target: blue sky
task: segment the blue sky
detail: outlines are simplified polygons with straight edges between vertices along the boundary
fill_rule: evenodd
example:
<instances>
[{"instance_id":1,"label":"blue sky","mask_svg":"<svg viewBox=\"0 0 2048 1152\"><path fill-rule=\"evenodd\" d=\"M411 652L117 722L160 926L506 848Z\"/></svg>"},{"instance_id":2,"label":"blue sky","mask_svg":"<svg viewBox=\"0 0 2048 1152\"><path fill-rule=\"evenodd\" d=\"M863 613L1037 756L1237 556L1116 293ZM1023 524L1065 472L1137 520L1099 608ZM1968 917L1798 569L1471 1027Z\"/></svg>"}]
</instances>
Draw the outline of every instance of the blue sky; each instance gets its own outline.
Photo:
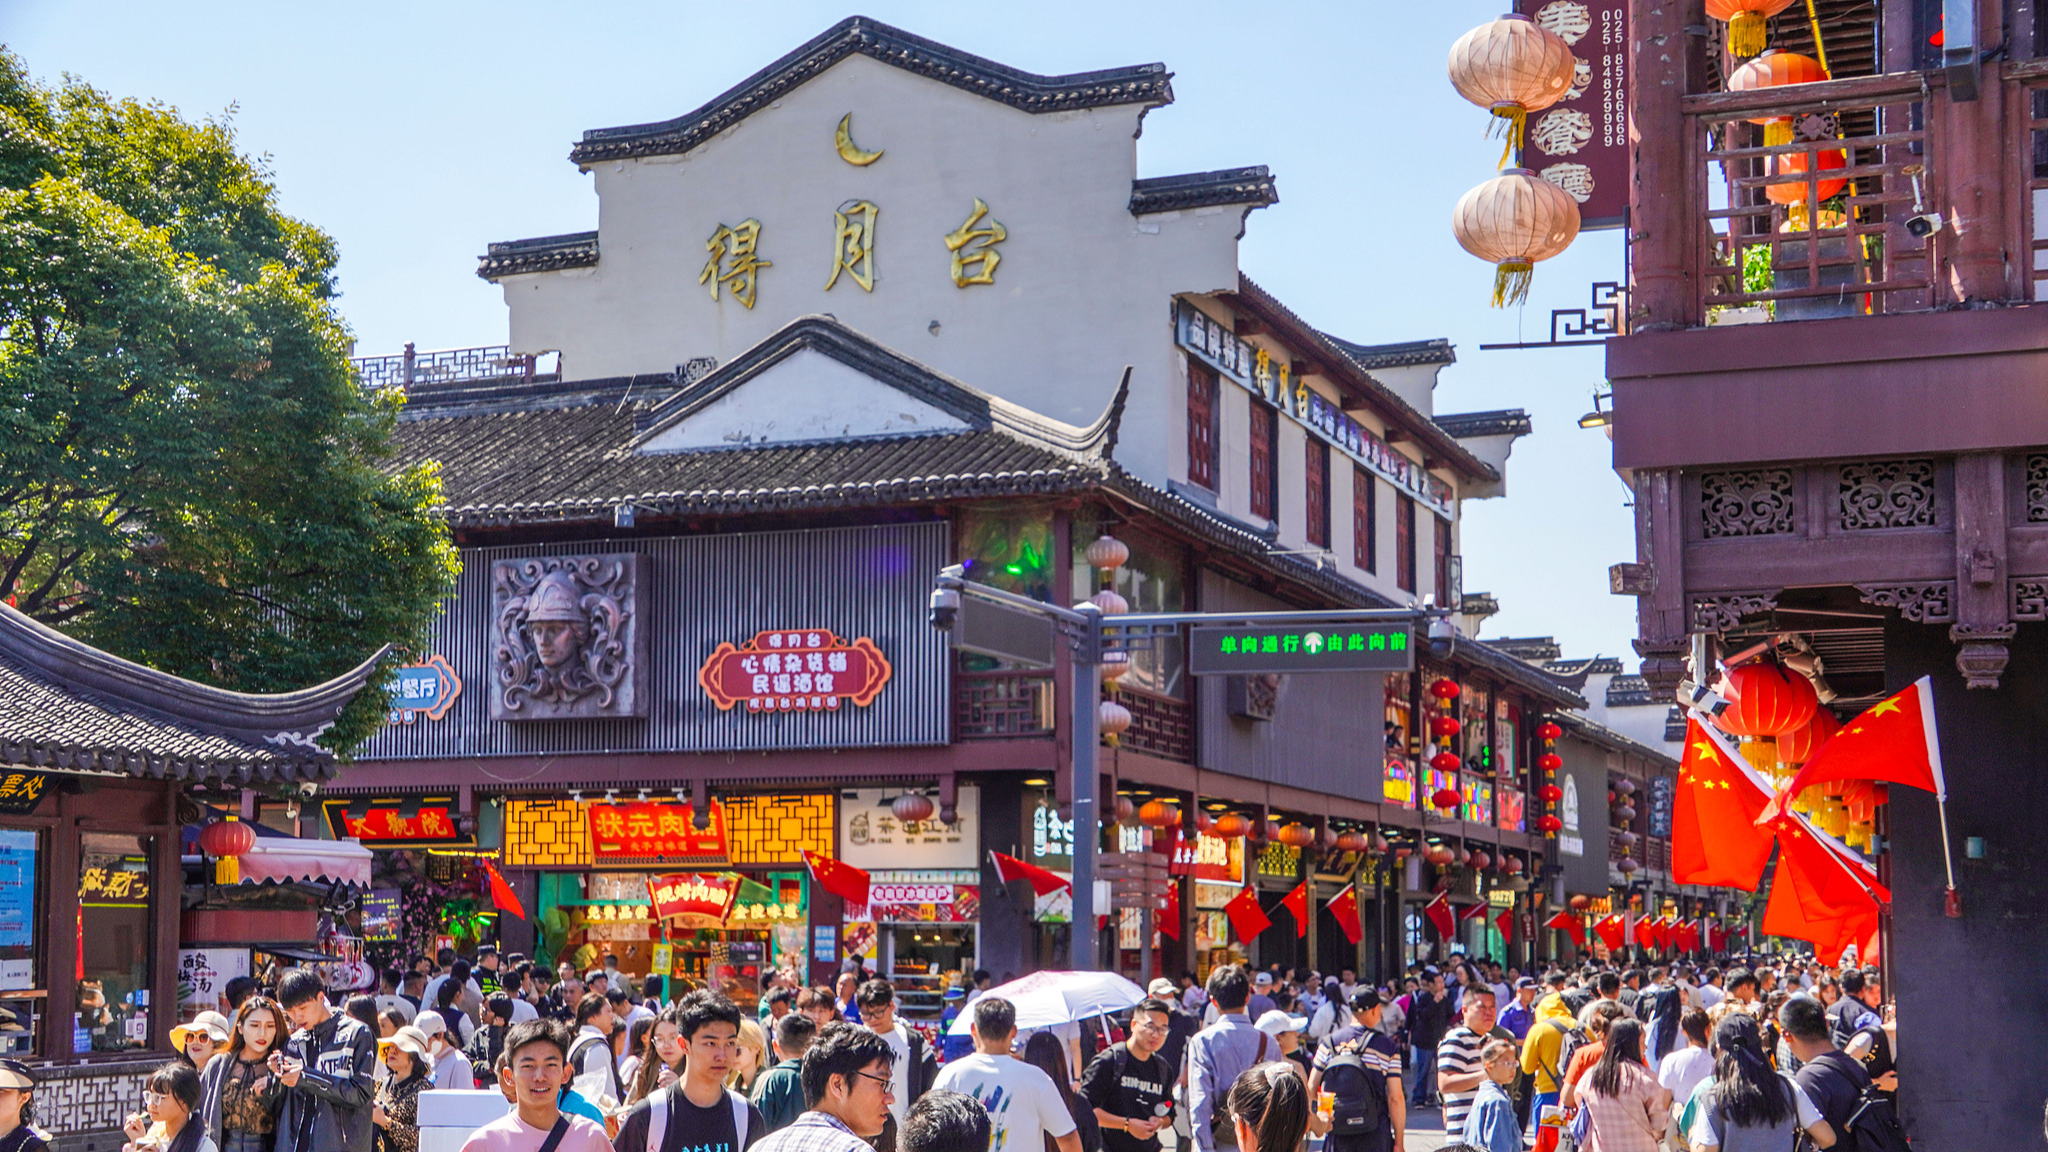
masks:
<instances>
[{"instance_id":1,"label":"blue sky","mask_svg":"<svg viewBox=\"0 0 2048 1152\"><path fill-rule=\"evenodd\" d=\"M1445 80L1445 53L1459 34L1499 13L1500 3L1243 3L1113 4L1042 0L1028 4L872 2L856 7L810 3L353 3L348 5L0 0L0 33L39 78L71 72L114 94L163 99L193 118L233 111L243 148L270 156L285 209L331 232L340 244L341 306L365 354L504 342L506 317L498 290L472 274L487 241L595 227L596 196L565 155L583 129L668 118L695 107L848 14L858 12L1016 67L1049 74L1161 60L1173 70L1176 104L1149 114L1138 149L1141 176L1262 163L1274 169L1282 203L1253 214L1240 253L1245 271L1315 325L1366 343L1449 336L1460 358L1441 378L1438 411L1525 407L1536 423L1509 463L1509 498L1468 503L1463 545L1467 589L1494 591L1504 607L1483 635L1556 634L1570 655L1619 654L1633 667L1634 602L1607 593L1606 566L1635 558L1630 514L1603 435L1576 427L1603 375L1599 348L1480 352L1478 344L1545 338L1550 308L1584 306L1590 282L1623 278L1619 232L1585 233L1565 255L1539 266L1529 307L1515 312L1487 308L1492 271L1456 246L1447 221L1457 197L1489 176L1499 148L1484 137L1487 114L1457 98Z\"/></svg>"}]
</instances>

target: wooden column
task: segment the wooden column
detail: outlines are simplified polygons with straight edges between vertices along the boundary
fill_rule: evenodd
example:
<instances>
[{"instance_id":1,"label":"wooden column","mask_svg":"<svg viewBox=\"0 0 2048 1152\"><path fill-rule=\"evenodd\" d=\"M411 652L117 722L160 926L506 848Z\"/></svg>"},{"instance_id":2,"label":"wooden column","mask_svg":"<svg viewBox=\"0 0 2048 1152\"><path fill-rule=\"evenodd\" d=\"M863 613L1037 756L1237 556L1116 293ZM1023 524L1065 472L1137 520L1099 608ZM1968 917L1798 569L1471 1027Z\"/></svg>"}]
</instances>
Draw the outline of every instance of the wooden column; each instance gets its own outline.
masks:
<instances>
[{"instance_id":1,"label":"wooden column","mask_svg":"<svg viewBox=\"0 0 2048 1152\"><path fill-rule=\"evenodd\" d=\"M1688 16L1700 7L1700 0L1633 0L1629 15L1631 39L1628 84L1630 146L1633 151L1630 232L1630 330L1639 332L1690 327L1695 323L1695 286L1689 277L1700 226L1686 192L1694 182L1686 164L1690 146L1680 100L1688 90Z\"/></svg>"},{"instance_id":2,"label":"wooden column","mask_svg":"<svg viewBox=\"0 0 2048 1152\"><path fill-rule=\"evenodd\" d=\"M1977 453L1957 457L1954 464L1956 576L1955 622L1950 626L1950 639L1959 646L1955 660L1968 688L1998 688L2008 660L2008 646L2017 628L2007 617L2007 519L2004 459L1997 453Z\"/></svg>"},{"instance_id":3,"label":"wooden column","mask_svg":"<svg viewBox=\"0 0 2048 1152\"><path fill-rule=\"evenodd\" d=\"M1637 597L1639 638L1633 644L1643 661L1642 672L1655 698L1669 698L1684 674L1690 615L1683 570L1683 475L1675 469L1647 469L1634 472L1633 481L1639 572L1644 573L1649 586Z\"/></svg>"},{"instance_id":4,"label":"wooden column","mask_svg":"<svg viewBox=\"0 0 2048 1152\"><path fill-rule=\"evenodd\" d=\"M2020 299L2026 253L2008 253L2010 217L2015 200L2005 194L2005 172L2009 164L2004 126L2006 88L1999 78L1999 64L1995 61L1982 65L1977 98L1963 103L1950 99L1946 89L1935 92L1931 100L1933 175L1948 226L1941 234L1943 285L1951 303ZM2001 44L2005 35L2001 0L1977 0L1978 42L1981 49Z\"/></svg>"}]
</instances>

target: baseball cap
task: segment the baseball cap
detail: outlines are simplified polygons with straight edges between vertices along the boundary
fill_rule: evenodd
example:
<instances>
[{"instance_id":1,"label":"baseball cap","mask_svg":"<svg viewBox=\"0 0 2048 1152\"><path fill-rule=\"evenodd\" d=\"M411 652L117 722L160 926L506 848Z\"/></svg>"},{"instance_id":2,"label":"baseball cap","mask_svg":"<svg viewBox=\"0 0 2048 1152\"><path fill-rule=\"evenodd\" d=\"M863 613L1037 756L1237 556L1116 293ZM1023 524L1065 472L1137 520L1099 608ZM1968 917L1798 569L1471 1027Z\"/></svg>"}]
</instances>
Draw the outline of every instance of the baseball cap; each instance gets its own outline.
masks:
<instances>
[{"instance_id":1,"label":"baseball cap","mask_svg":"<svg viewBox=\"0 0 2048 1152\"><path fill-rule=\"evenodd\" d=\"M1148 996L1163 998L1172 997L1178 993L1172 979L1161 977L1151 981L1147 988Z\"/></svg>"},{"instance_id":2,"label":"baseball cap","mask_svg":"<svg viewBox=\"0 0 2048 1152\"><path fill-rule=\"evenodd\" d=\"M1539 987L1538 981L1530 977L1520 977L1515 984L1515 988L1518 989L1530 988L1531 989Z\"/></svg>"},{"instance_id":3,"label":"baseball cap","mask_svg":"<svg viewBox=\"0 0 2048 1152\"><path fill-rule=\"evenodd\" d=\"M1256 976L1254 980L1255 985L1261 987L1268 987L1272 985L1274 981L1270 972L1264 971L1260 971Z\"/></svg>"},{"instance_id":4,"label":"baseball cap","mask_svg":"<svg viewBox=\"0 0 2048 1152\"><path fill-rule=\"evenodd\" d=\"M1433 965L1426 965L1423 970L1426 975L1432 977L1441 975L1439 968Z\"/></svg>"},{"instance_id":5,"label":"baseball cap","mask_svg":"<svg viewBox=\"0 0 2048 1152\"><path fill-rule=\"evenodd\" d=\"M1305 1028L1307 1021L1305 1017L1293 1017L1282 1011L1274 1010L1263 1014L1255 1025L1258 1030L1276 1039L1284 1032L1298 1032Z\"/></svg>"},{"instance_id":6,"label":"baseball cap","mask_svg":"<svg viewBox=\"0 0 2048 1152\"><path fill-rule=\"evenodd\" d=\"M1385 1001L1376 988L1361 985L1355 988L1349 1000L1349 1006L1354 1012L1366 1010L1373 1007L1383 1005Z\"/></svg>"},{"instance_id":7,"label":"baseball cap","mask_svg":"<svg viewBox=\"0 0 2048 1152\"><path fill-rule=\"evenodd\" d=\"M444 1017L436 1011L429 1010L418 1012L412 1026L426 1038L448 1031Z\"/></svg>"}]
</instances>

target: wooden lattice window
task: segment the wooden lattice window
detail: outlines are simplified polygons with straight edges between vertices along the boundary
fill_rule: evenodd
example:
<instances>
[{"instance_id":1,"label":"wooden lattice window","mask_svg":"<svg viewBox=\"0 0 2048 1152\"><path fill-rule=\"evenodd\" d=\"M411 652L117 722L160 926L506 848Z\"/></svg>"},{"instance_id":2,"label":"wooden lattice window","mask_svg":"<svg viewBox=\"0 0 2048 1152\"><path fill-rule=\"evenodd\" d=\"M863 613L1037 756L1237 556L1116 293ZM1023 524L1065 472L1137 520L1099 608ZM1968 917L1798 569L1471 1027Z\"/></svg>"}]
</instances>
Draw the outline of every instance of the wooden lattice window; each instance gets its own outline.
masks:
<instances>
[{"instance_id":1,"label":"wooden lattice window","mask_svg":"<svg viewBox=\"0 0 2048 1152\"><path fill-rule=\"evenodd\" d=\"M1396 585L1403 591L1413 592L1417 590L1417 542L1416 505L1410 497L1401 496L1396 499Z\"/></svg>"},{"instance_id":2,"label":"wooden lattice window","mask_svg":"<svg viewBox=\"0 0 2048 1152\"><path fill-rule=\"evenodd\" d=\"M1203 365L1189 360L1187 409L1188 463L1188 479L1190 483L1214 490L1216 486L1216 441L1215 428L1218 381L1215 372Z\"/></svg>"},{"instance_id":3,"label":"wooden lattice window","mask_svg":"<svg viewBox=\"0 0 2048 1152\"><path fill-rule=\"evenodd\" d=\"M1447 519L1431 516L1434 527L1433 574L1437 604L1441 607L1460 607L1450 603L1453 595L1451 525Z\"/></svg>"},{"instance_id":4,"label":"wooden lattice window","mask_svg":"<svg viewBox=\"0 0 2048 1152\"><path fill-rule=\"evenodd\" d=\"M729 858L734 865L758 865L801 864L804 850L833 855L836 815L833 795L827 794L729 796L722 799L728 842Z\"/></svg>"},{"instance_id":5,"label":"wooden lattice window","mask_svg":"<svg viewBox=\"0 0 2048 1152\"><path fill-rule=\"evenodd\" d=\"M1354 565L1367 572L1376 572L1377 544L1376 485L1375 478L1363 469L1354 467L1353 488L1353 541Z\"/></svg>"},{"instance_id":6,"label":"wooden lattice window","mask_svg":"<svg viewBox=\"0 0 2048 1152\"><path fill-rule=\"evenodd\" d=\"M509 867L587 867L593 862L587 814L583 804L571 801L533 801L509 800L505 807L503 863Z\"/></svg>"},{"instance_id":7,"label":"wooden lattice window","mask_svg":"<svg viewBox=\"0 0 2048 1152\"><path fill-rule=\"evenodd\" d=\"M1276 454L1277 422L1275 409L1254 400L1250 406L1249 449L1250 511L1253 516L1272 520L1277 519L1274 458Z\"/></svg>"},{"instance_id":8,"label":"wooden lattice window","mask_svg":"<svg viewBox=\"0 0 2048 1152\"><path fill-rule=\"evenodd\" d=\"M1331 532L1330 497L1330 459L1328 445L1310 436L1306 439L1305 468L1306 541L1312 546L1325 547L1329 545Z\"/></svg>"}]
</instances>

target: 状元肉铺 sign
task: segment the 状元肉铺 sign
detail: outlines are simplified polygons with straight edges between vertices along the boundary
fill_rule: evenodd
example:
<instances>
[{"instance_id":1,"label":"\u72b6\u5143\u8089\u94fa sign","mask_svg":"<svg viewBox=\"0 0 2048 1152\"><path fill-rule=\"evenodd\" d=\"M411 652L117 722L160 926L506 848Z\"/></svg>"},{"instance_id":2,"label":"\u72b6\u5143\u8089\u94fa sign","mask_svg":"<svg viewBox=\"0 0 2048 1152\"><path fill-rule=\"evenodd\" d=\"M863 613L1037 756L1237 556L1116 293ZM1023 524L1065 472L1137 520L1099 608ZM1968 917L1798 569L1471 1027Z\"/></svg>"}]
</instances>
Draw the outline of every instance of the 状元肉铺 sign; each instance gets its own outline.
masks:
<instances>
[{"instance_id":1,"label":"\u72b6\u5143\u8089\u94fa sign","mask_svg":"<svg viewBox=\"0 0 2048 1152\"><path fill-rule=\"evenodd\" d=\"M723 808L717 801L710 801L708 829L698 830L691 804L653 801L622 801L614 803L593 802L588 806L593 863L635 863L666 862L690 864L725 864L728 852Z\"/></svg>"}]
</instances>

